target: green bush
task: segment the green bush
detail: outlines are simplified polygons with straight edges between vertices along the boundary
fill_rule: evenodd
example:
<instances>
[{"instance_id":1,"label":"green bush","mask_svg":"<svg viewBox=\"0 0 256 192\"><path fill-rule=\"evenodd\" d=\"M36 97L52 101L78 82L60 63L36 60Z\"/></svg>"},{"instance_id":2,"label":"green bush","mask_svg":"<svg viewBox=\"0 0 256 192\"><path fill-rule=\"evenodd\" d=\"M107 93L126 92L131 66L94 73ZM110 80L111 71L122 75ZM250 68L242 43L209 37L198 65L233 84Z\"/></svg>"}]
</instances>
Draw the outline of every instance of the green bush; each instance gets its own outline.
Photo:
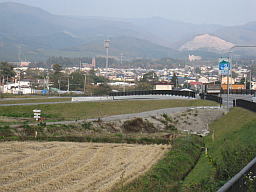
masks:
<instances>
[{"instance_id":1,"label":"green bush","mask_svg":"<svg viewBox=\"0 0 256 192\"><path fill-rule=\"evenodd\" d=\"M90 130L91 129L93 124L90 122L84 122L81 124L82 128L83 128L87 130Z\"/></svg>"}]
</instances>

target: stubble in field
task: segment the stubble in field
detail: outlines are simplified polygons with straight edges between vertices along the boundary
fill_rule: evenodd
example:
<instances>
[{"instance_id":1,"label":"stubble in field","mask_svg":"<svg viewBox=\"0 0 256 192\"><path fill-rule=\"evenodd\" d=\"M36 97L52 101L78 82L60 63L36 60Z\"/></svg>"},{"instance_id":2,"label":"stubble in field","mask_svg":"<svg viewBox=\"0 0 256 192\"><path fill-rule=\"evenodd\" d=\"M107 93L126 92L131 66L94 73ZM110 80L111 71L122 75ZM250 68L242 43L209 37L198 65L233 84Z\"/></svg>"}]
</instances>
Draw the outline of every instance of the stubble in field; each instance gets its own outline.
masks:
<instances>
[{"instance_id":1,"label":"stubble in field","mask_svg":"<svg viewBox=\"0 0 256 192\"><path fill-rule=\"evenodd\" d=\"M139 145L117 144L76 143L44 142L46 143L28 142L9 142L5 143L0 143L0 192L13 192L18 191L31 192L66 191L80 191L97 192L107 191L113 187L117 183L124 183L131 180L145 172L147 170L162 157L164 153L168 150L169 146L159 145Z\"/></svg>"}]
</instances>

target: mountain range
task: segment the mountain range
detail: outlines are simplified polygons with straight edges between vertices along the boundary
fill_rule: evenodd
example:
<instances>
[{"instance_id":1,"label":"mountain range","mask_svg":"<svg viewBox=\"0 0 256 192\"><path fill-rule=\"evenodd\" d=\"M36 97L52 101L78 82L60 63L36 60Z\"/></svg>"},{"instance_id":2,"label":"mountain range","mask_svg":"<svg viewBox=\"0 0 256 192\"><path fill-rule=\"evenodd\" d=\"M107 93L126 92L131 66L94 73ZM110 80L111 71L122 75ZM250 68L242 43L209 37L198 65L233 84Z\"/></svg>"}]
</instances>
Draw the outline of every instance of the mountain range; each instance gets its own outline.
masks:
<instances>
[{"instance_id":1,"label":"mountain range","mask_svg":"<svg viewBox=\"0 0 256 192\"><path fill-rule=\"evenodd\" d=\"M249 45L256 44L256 22L248 23L244 25L230 27L218 25L202 25L179 22L157 17L149 18L126 19L95 17L81 17L54 15L42 9L17 3L6 2L8 3L0 3L0 60L14 61L19 59L38 60L44 60L51 56L81 57L84 56L100 56L105 55L105 50L103 44L105 39L111 39L110 50L110 55L114 57L119 57L121 53L128 58L136 58L140 57L147 58L159 58L164 57L183 58L187 57L189 53L194 54L198 54L204 57L210 57L223 56L226 45L244 44ZM251 54L243 50L243 52L237 52L237 54ZM211 43L216 40L218 41L213 47Z\"/></svg>"}]
</instances>

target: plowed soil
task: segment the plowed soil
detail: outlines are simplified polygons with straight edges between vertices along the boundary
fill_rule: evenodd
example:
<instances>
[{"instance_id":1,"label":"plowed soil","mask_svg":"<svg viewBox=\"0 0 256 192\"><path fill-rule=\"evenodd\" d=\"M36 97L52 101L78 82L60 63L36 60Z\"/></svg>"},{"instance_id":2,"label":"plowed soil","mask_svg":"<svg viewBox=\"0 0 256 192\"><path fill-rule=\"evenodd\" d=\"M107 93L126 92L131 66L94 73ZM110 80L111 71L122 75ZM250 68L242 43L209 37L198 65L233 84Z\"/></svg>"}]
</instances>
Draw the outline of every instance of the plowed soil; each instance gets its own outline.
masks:
<instances>
[{"instance_id":1,"label":"plowed soil","mask_svg":"<svg viewBox=\"0 0 256 192\"><path fill-rule=\"evenodd\" d=\"M168 150L169 146L159 145L139 145L117 144L76 143L48 142L41 143L35 142L8 142L4 143L0 143L0 192L44 192L59 191L72 192L77 191L96 192L109 191L114 185L118 184L125 183L137 177L146 171L163 156L164 153Z\"/></svg>"}]
</instances>

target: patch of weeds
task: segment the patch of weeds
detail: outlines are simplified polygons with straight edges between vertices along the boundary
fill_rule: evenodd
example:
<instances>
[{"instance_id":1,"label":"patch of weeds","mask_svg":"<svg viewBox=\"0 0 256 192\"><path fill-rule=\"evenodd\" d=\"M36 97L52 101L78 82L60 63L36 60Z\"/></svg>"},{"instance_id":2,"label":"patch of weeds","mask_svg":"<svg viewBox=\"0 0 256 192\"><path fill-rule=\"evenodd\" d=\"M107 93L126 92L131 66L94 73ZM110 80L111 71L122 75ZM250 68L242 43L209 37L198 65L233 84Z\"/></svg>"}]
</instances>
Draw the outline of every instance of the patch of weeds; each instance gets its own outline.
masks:
<instances>
[{"instance_id":1,"label":"patch of weeds","mask_svg":"<svg viewBox=\"0 0 256 192\"><path fill-rule=\"evenodd\" d=\"M165 113L163 114L162 115L162 116L165 120L169 122L173 122L172 118Z\"/></svg>"},{"instance_id":2,"label":"patch of weeds","mask_svg":"<svg viewBox=\"0 0 256 192\"><path fill-rule=\"evenodd\" d=\"M13 134L9 126L4 126L2 127L1 125L0 130L0 136L12 136Z\"/></svg>"},{"instance_id":3,"label":"patch of weeds","mask_svg":"<svg viewBox=\"0 0 256 192\"><path fill-rule=\"evenodd\" d=\"M114 136L119 138L123 138L123 134L121 133L117 133L115 134L114 135Z\"/></svg>"},{"instance_id":4,"label":"patch of weeds","mask_svg":"<svg viewBox=\"0 0 256 192\"><path fill-rule=\"evenodd\" d=\"M81 124L82 128L83 128L87 130L93 129L92 128L92 123L90 122L84 122Z\"/></svg>"},{"instance_id":5,"label":"patch of weeds","mask_svg":"<svg viewBox=\"0 0 256 192\"><path fill-rule=\"evenodd\" d=\"M147 120L144 121L142 118L136 118L134 119L125 121L122 126L123 129L127 132L144 132L142 131L151 132L155 132L156 130L156 129L153 124L154 123L151 123Z\"/></svg>"},{"instance_id":6,"label":"patch of weeds","mask_svg":"<svg viewBox=\"0 0 256 192\"><path fill-rule=\"evenodd\" d=\"M168 130L172 131L176 131L177 129L173 124L169 124L166 128Z\"/></svg>"},{"instance_id":7,"label":"patch of weeds","mask_svg":"<svg viewBox=\"0 0 256 192\"><path fill-rule=\"evenodd\" d=\"M28 124L24 125L23 126L24 132L26 136L34 136L35 132L35 128L30 126L31 125L26 125Z\"/></svg>"},{"instance_id":8,"label":"patch of weeds","mask_svg":"<svg viewBox=\"0 0 256 192\"><path fill-rule=\"evenodd\" d=\"M37 125L40 127L46 127L46 123L45 122L41 122Z\"/></svg>"}]
</instances>

